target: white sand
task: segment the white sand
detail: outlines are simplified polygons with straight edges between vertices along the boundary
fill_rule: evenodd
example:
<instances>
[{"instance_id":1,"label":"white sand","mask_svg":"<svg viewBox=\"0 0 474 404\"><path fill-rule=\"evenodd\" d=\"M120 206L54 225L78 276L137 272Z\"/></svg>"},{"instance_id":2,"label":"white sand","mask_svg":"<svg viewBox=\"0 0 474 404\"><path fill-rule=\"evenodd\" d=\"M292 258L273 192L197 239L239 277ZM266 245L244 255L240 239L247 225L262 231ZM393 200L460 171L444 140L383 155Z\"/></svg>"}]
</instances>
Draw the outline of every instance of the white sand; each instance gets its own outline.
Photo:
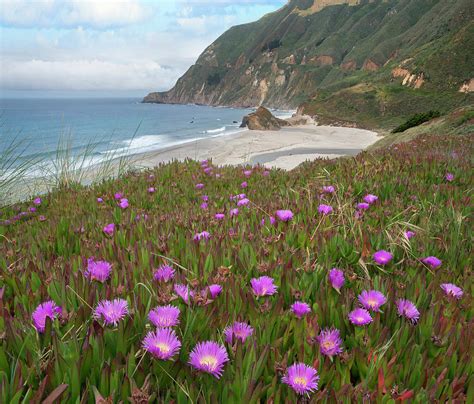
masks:
<instances>
[{"instance_id":1,"label":"white sand","mask_svg":"<svg viewBox=\"0 0 474 404\"><path fill-rule=\"evenodd\" d=\"M187 158L198 160L212 158L213 163L219 165L236 165L261 163L268 167L273 167L290 170L307 160L311 160L319 157L328 158L334 158L346 155L354 155L380 139L379 135L371 131L353 128L309 125L296 127L284 128L278 131L246 131L231 135L199 140L194 142L154 152L145 153L137 157L138 165L149 167L175 159L180 160Z\"/></svg>"}]
</instances>

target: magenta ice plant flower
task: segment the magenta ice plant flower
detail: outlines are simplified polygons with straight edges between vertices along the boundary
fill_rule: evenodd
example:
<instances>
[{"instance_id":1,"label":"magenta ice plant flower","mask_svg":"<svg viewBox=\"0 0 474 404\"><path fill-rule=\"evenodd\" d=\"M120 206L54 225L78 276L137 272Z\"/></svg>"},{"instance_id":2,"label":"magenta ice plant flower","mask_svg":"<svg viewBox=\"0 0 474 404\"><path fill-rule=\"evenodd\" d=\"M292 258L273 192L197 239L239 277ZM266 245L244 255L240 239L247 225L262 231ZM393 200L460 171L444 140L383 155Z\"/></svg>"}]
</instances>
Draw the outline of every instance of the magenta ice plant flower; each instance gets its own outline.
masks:
<instances>
[{"instance_id":1,"label":"magenta ice plant flower","mask_svg":"<svg viewBox=\"0 0 474 404\"><path fill-rule=\"evenodd\" d=\"M106 235L111 236L114 234L115 228L115 224L111 223L112 224L107 224L107 225L103 227L103 231Z\"/></svg>"},{"instance_id":2,"label":"magenta ice plant flower","mask_svg":"<svg viewBox=\"0 0 474 404\"><path fill-rule=\"evenodd\" d=\"M33 324L39 333L44 333L46 325L46 318L53 320L61 313L61 307L57 306L54 301L50 300L39 304L35 310L32 314L32 318Z\"/></svg>"},{"instance_id":3,"label":"magenta ice plant flower","mask_svg":"<svg viewBox=\"0 0 474 404\"><path fill-rule=\"evenodd\" d=\"M318 212L323 215L328 215L332 213L333 212L333 208L329 205L324 204L320 204L318 208Z\"/></svg>"},{"instance_id":4,"label":"magenta ice plant flower","mask_svg":"<svg viewBox=\"0 0 474 404\"><path fill-rule=\"evenodd\" d=\"M202 241L200 240L208 241L211 237L210 233L206 231L201 231L203 232L196 233L193 238L194 241Z\"/></svg>"},{"instance_id":5,"label":"magenta ice plant flower","mask_svg":"<svg viewBox=\"0 0 474 404\"><path fill-rule=\"evenodd\" d=\"M385 265L389 263L392 259L393 257L391 253L387 251L383 250L380 250L373 254L373 258L376 263L380 265Z\"/></svg>"},{"instance_id":6,"label":"magenta ice plant flower","mask_svg":"<svg viewBox=\"0 0 474 404\"><path fill-rule=\"evenodd\" d=\"M370 205L369 204L365 202L362 202L357 204L357 209L361 210L365 210L369 209Z\"/></svg>"},{"instance_id":7,"label":"magenta ice plant flower","mask_svg":"<svg viewBox=\"0 0 474 404\"><path fill-rule=\"evenodd\" d=\"M251 285L254 294L258 297L272 295L277 293L277 286L273 284L274 279L270 277L266 276L261 276L263 277L255 278L251 279Z\"/></svg>"},{"instance_id":8,"label":"magenta ice plant flower","mask_svg":"<svg viewBox=\"0 0 474 404\"><path fill-rule=\"evenodd\" d=\"M230 344L233 344L234 340L240 340L243 344L247 338L253 334L254 330L251 326L246 323L240 322L235 322L230 326L226 327L223 332L224 333L225 341Z\"/></svg>"},{"instance_id":9,"label":"magenta ice plant flower","mask_svg":"<svg viewBox=\"0 0 474 404\"><path fill-rule=\"evenodd\" d=\"M239 207L243 206L247 206L250 202L249 199L245 198L242 199L240 199L237 203L238 208Z\"/></svg>"},{"instance_id":10,"label":"magenta ice plant flower","mask_svg":"<svg viewBox=\"0 0 474 404\"><path fill-rule=\"evenodd\" d=\"M46 217L44 215L40 215L38 218L40 222L41 220L41 222L46 221Z\"/></svg>"},{"instance_id":11,"label":"magenta ice plant flower","mask_svg":"<svg viewBox=\"0 0 474 404\"><path fill-rule=\"evenodd\" d=\"M317 338L317 340L320 346L320 351L322 355L329 356L334 356L338 355L344 351L342 347L343 343L340 337L340 330L333 328L326 328L322 330Z\"/></svg>"},{"instance_id":12,"label":"magenta ice plant flower","mask_svg":"<svg viewBox=\"0 0 474 404\"><path fill-rule=\"evenodd\" d=\"M181 297L186 304L189 304L190 300L194 295L194 291L190 290L189 286L181 284L175 284L174 287L174 292L180 297Z\"/></svg>"},{"instance_id":13,"label":"magenta ice plant flower","mask_svg":"<svg viewBox=\"0 0 474 404\"><path fill-rule=\"evenodd\" d=\"M251 176L252 172L252 170L245 170L243 173L245 177L249 178Z\"/></svg>"},{"instance_id":14,"label":"magenta ice plant flower","mask_svg":"<svg viewBox=\"0 0 474 404\"><path fill-rule=\"evenodd\" d=\"M414 303L406 299L398 299L396 302L398 314L399 316L404 317L411 321L414 325L419 320L420 314Z\"/></svg>"},{"instance_id":15,"label":"magenta ice plant flower","mask_svg":"<svg viewBox=\"0 0 474 404\"><path fill-rule=\"evenodd\" d=\"M291 310L296 317L300 319L306 315L307 314L311 312L311 308L310 307L307 303L299 301L297 301L291 305Z\"/></svg>"},{"instance_id":16,"label":"magenta ice plant flower","mask_svg":"<svg viewBox=\"0 0 474 404\"><path fill-rule=\"evenodd\" d=\"M239 210L238 208L234 208L230 210L230 215L231 217L236 216L239 214Z\"/></svg>"},{"instance_id":17,"label":"magenta ice plant flower","mask_svg":"<svg viewBox=\"0 0 474 404\"><path fill-rule=\"evenodd\" d=\"M98 203L103 203L104 201L102 197L98 197L97 200Z\"/></svg>"},{"instance_id":18,"label":"magenta ice plant flower","mask_svg":"<svg viewBox=\"0 0 474 404\"><path fill-rule=\"evenodd\" d=\"M463 290L459 287L451 283L444 283L440 285L441 288L445 293L448 297L453 297L457 299L461 299L463 295Z\"/></svg>"},{"instance_id":19,"label":"magenta ice plant flower","mask_svg":"<svg viewBox=\"0 0 474 404\"><path fill-rule=\"evenodd\" d=\"M378 199L379 198L375 195L371 194L367 194L363 199L366 203L371 204L375 203Z\"/></svg>"},{"instance_id":20,"label":"magenta ice plant flower","mask_svg":"<svg viewBox=\"0 0 474 404\"><path fill-rule=\"evenodd\" d=\"M154 193L156 191L155 187L150 187L147 189L148 193Z\"/></svg>"},{"instance_id":21,"label":"magenta ice plant flower","mask_svg":"<svg viewBox=\"0 0 474 404\"><path fill-rule=\"evenodd\" d=\"M302 395L311 393L317 390L318 388L319 377L316 369L303 363L296 363L287 368L286 374L282 377L282 382L286 384L292 388L297 394Z\"/></svg>"},{"instance_id":22,"label":"magenta ice plant flower","mask_svg":"<svg viewBox=\"0 0 474 404\"><path fill-rule=\"evenodd\" d=\"M200 206L201 209L203 210L207 210L208 208L208 203L206 202L202 202Z\"/></svg>"},{"instance_id":23,"label":"magenta ice plant flower","mask_svg":"<svg viewBox=\"0 0 474 404\"><path fill-rule=\"evenodd\" d=\"M151 323L157 327L173 327L179 324L179 318L180 312L179 308L171 305L165 306L159 306L150 311L148 315L148 318Z\"/></svg>"},{"instance_id":24,"label":"magenta ice plant flower","mask_svg":"<svg viewBox=\"0 0 474 404\"><path fill-rule=\"evenodd\" d=\"M333 288L337 290L338 291L341 289L344 284L345 280L343 271L337 268L332 268L329 273L328 276L330 282Z\"/></svg>"},{"instance_id":25,"label":"magenta ice plant flower","mask_svg":"<svg viewBox=\"0 0 474 404\"><path fill-rule=\"evenodd\" d=\"M369 312L365 309L361 308L358 308L349 313L348 317L352 324L359 326L370 324L373 320Z\"/></svg>"},{"instance_id":26,"label":"magenta ice plant flower","mask_svg":"<svg viewBox=\"0 0 474 404\"><path fill-rule=\"evenodd\" d=\"M202 195L201 198L204 202L208 202L209 200L209 196L207 195Z\"/></svg>"},{"instance_id":27,"label":"magenta ice plant flower","mask_svg":"<svg viewBox=\"0 0 474 404\"><path fill-rule=\"evenodd\" d=\"M404 234L405 238L409 240L410 239L416 235L416 233L412 231L408 230L404 232Z\"/></svg>"},{"instance_id":28,"label":"magenta ice plant flower","mask_svg":"<svg viewBox=\"0 0 474 404\"><path fill-rule=\"evenodd\" d=\"M38 197L33 200L33 204L37 206L41 205L42 201L43 200L39 197Z\"/></svg>"},{"instance_id":29,"label":"magenta ice plant flower","mask_svg":"<svg viewBox=\"0 0 474 404\"><path fill-rule=\"evenodd\" d=\"M454 179L454 175L451 173L447 173L445 176L445 180L449 182L452 182Z\"/></svg>"},{"instance_id":30,"label":"magenta ice plant flower","mask_svg":"<svg viewBox=\"0 0 474 404\"><path fill-rule=\"evenodd\" d=\"M204 184L202 183L197 183L195 186L196 189L200 189L199 190L204 188Z\"/></svg>"},{"instance_id":31,"label":"magenta ice plant flower","mask_svg":"<svg viewBox=\"0 0 474 404\"><path fill-rule=\"evenodd\" d=\"M214 217L216 218L214 219L221 220L225 218L225 214L221 213L216 213Z\"/></svg>"},{"instance_id":32,"label":"magenta ice plant flower","mask_svg":"<svg viewBox=\"0 0 474 404\"><path fill-rule=\"evenodd\" d=\"M84 276L92 281L95 280L99 282L103 283L110 277L112 270L112 265L108 262L104 260L99 261L95 261L94 258L89 258L87 262L87 268L85 272L84 271Z\"/></svg>"},{"instance_id":33,"label":"magenta ice plant flower","mask_svg":"<svg viewBox=\"0 0 474 404\"><path fill-rule=\"evenodd\" d=\"M125 209L129 207L129 202L127 198L122 198L121 200L120 198L119 206L121 209Z\"/></svg>"},{"instance_id":34,"label":"magenta ice plant flower","mask_svg":"<svg viewBox=\"0 0 474 404\"><path fill-rule=\"evenodd\" d=\"M387 299L382 292L375 290L371 290L367 291L365 290L357 297L360 303L366 310L379 312L381 306L386 303Z\"/></svg>"},{"instance_id":35,"label":"magenta ice plant flower","mask_svg":"<svg viewBox=\"0 0 474 404\"><path fill-rule=\"evenodd\" d=\"M434 256L429 256L425 258L424 258L421 260L424 264L428 266L432 269L435 269L441 266L442 262L441 260Z\"/></svg>"},{"instance_id":36,"label":"magenta ice plant flower","mask_svg":"<svg viewBox=\"0 0 474 404\"><path fill-rule=\"evenodd\" d=\"M120 321L127 316L129 312L128 308L128 304L126 300L122 299L115 299L111 301L107 300L103 300L99 302L94 311L93 317L97 320L102 319L106 325L112 325L116 326L118 323Z\"/></svg>"},{"instance_id":37,"label":"magenta ice plant flower","mask_svg":"<svg viewBox=\"0 0 474 404\"><path fill-rule=\"evenodd\" d=\"M181 343L177 337L175 331L169 328L159 328L154 331L148 332L142 343L144 349L148 352L154 357L161 360L170 360L180 351Z\"/></svg>"},{"instance_id":38,"label":"magenta ice plant flower","mask_svg":"<svg viewBox=\"0 0 474 404\"><path fill-rule=\"evenodd\" d=\"M214 299L218 297L222 291L223 289L221 285L217 284L213 284L208 287L208 288L211 298Z\"/></svg>"},{"instance_id":39,"label":"magenta ice plant flower","mask_svg":"<svg viewBox=\"0 0 474 404\"><path fill-rule=\"evenodd\" d=\"M197 370L211 374L218 379L222 376L225 363L229 361L229 358L225 347L213 341L199 342L191 352L188 363Z\"/></svg>"},{"instance_id":40,"label":"magenta ice plant flower","mask_svg":"<svg viewBox=\"0 0 474 404\"><path fill-rule=\"evenodd\" d=\"M156 281L163 282L167 282L173 279L175 275L175 271L171 266L167 265L162 265L156 269L153 275L154 280Z\"/></svg>"},{"instance_id":41,"label":"magenta ice plant flower","mask_svg":"<svg viewBox=\"0 0 474 404\"><path fill-rule=\"evenodd\" d=\"M119 200L123 198L123 193L119 192L118 192L114 194L114 199Z\"/></svg>"},{"instance_id":42,"label":"magenta ice plant flower","mask_svg":"<svg viewBox=\"0 0 474 404\"><path fill-rule=\"evenodd\" d=\"M335 192L335 190L334 186L328 185L330 186L323 186L322 189L323 193L331 194Z\"/></svg>"},{"instance_id":43,"label":"magenta ice plant flower","mask_svg":"<svg viewBox=\"0 0 474 404\"><path fill-rule=\"evenodd\" d=\"M248 184L247 181L243 181L241 184L241 188L247 188Z\"/></svg>"},{"instance_id":44,"label":"magenta ice plant flower","mask_svg":"<svg viewBox=\"0 0 474 404\"><path fill-rule=\"evenodd\" d=\"M276 212L276 216L280 221L287 222L293 219L293 212L290 210L277 210Z\"/></svg>"}]
</instances>

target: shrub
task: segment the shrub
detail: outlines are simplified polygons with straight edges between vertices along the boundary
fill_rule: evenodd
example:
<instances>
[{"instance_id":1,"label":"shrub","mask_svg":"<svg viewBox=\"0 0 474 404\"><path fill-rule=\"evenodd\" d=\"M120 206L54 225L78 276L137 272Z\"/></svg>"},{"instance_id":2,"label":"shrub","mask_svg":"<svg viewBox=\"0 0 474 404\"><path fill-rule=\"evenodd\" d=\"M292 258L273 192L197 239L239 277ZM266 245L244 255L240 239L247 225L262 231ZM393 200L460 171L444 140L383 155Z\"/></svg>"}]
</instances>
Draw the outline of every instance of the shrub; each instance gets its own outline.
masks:
<instances>
[{"instance_id":1,"label":"shrub","mask_svg":"<svg viewBox=\"0 0 474 404\"><path fill-rule=\"evenodd\" d=\"M416 114L414 115L404 123L394 129L391 133L398 133L403 132L408 129L414 127L438 117L441 115L439 111L430 110L430 111L423 113Z\"/></svg>"}]
</instances>

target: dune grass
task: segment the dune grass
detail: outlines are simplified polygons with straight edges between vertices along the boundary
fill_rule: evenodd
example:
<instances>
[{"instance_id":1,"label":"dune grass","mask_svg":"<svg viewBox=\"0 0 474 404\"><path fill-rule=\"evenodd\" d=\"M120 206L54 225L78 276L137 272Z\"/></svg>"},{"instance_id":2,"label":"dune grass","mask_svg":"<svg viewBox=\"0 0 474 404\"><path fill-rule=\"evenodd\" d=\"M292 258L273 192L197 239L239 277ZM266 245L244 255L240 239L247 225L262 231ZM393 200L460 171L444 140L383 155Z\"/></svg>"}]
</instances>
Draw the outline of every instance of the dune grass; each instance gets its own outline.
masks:
<instances>
[{"instance_id":1,"label":"dune grass","mask_svg":"<svg viewBox=\"0 0 474 404\"><path fill-rule=\"evenodd\" d=\"M250 174L241 168L215 167L211 163L175 162L87 187L57 189L34 204L22 203L4 210L0 231L0 336L0 402L25 402L47 398L52 402L191 402L323 402L417 402L474 401L474 383L472 363L473 340L471 195L473 136L428 136L424 135L412 141L344 159L306 163L291 172L253 168ZM182 346L170 361L156 359L141 344L147 333L155 328L146 317L154 307L170 304L180 309L179 324L173 328ZM220 380L187 364L197 342L214 341L225 348L229 361L225 362ZM316 370L320 378L317 392L299 397L282 379L290 366L301 361ZM379 312L371 312L372 322L365 326L354 326L347 315L359 305L357 297L363 290L380 290L388 299ZM95 315L100 300L124 299L129 309L114 325ZM331 357L324 355L317 335L330 326L340 330L342 353ZM236 321L249 324L254 332L243 341L227 342L223 330ZM45 320L42 331L31 316L40 303L52 300L61 308ZM251 287L251 279L270 276L277 287L275 294L257 297ZM411 321L397 312L397 299L409 299L419 311L419 321ZM93 278L89 258L110 262L112 271ZM167 282L154 280L155 269L166 264L176 271L173 279ZM334 266L342 270L346 281L338 292L327 277ZM440 285L453 282L465 292L459 300L446 295ZM297 300L307 303L312 311L300 319L289 309ZM372 255L381 249L394 256L387 265L376 264ZM272 219L278 209L292 210L293 218L286 222ZM379 198L366 209L356 207L368 193ZM442 265L434 269L421 261L430 255L441 259ZM193 294L178 294L174 284L185 284ZM319 214L321 203L333 207L331 215ZM208 285L221 285L221 293L213 296ZM323 186L334 185L335 193L323 193ZM114 229L106 234L103 227L114 223ZM231 217L229 212L240 204L238 214ZM416 234L408 240L405 233L408 229Z\"/></svg>"}]
</instances>

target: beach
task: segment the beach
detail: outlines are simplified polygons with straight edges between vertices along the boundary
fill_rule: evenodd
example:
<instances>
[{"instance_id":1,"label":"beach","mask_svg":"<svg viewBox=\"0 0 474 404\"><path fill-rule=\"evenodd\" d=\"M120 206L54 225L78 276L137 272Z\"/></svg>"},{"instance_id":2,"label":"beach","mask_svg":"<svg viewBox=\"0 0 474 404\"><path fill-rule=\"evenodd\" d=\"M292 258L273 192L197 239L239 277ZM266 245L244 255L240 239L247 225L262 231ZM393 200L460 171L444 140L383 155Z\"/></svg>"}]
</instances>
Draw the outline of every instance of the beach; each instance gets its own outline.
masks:
<instances>
[{"instance_id":1,"label":"beach","mask_svg":"<svg viewBox=\"0 0 474 404\"><path fill-rule=\"evenodd\" d=\"M228 165L261 164L269 168L277 168L290 170L307 160L312 160L316 158L332 158L355 155L381 138L378 134L368 130L343 127L321 126L313 124L290 127L285 127L277 131L245 131L234 134L198 140L156 151L143 153L133 157L137 165L145 167L151 167L174 160L182 160L189 158L196 160L211 159L215 165Z\"/></svg>"}]
</instances>

